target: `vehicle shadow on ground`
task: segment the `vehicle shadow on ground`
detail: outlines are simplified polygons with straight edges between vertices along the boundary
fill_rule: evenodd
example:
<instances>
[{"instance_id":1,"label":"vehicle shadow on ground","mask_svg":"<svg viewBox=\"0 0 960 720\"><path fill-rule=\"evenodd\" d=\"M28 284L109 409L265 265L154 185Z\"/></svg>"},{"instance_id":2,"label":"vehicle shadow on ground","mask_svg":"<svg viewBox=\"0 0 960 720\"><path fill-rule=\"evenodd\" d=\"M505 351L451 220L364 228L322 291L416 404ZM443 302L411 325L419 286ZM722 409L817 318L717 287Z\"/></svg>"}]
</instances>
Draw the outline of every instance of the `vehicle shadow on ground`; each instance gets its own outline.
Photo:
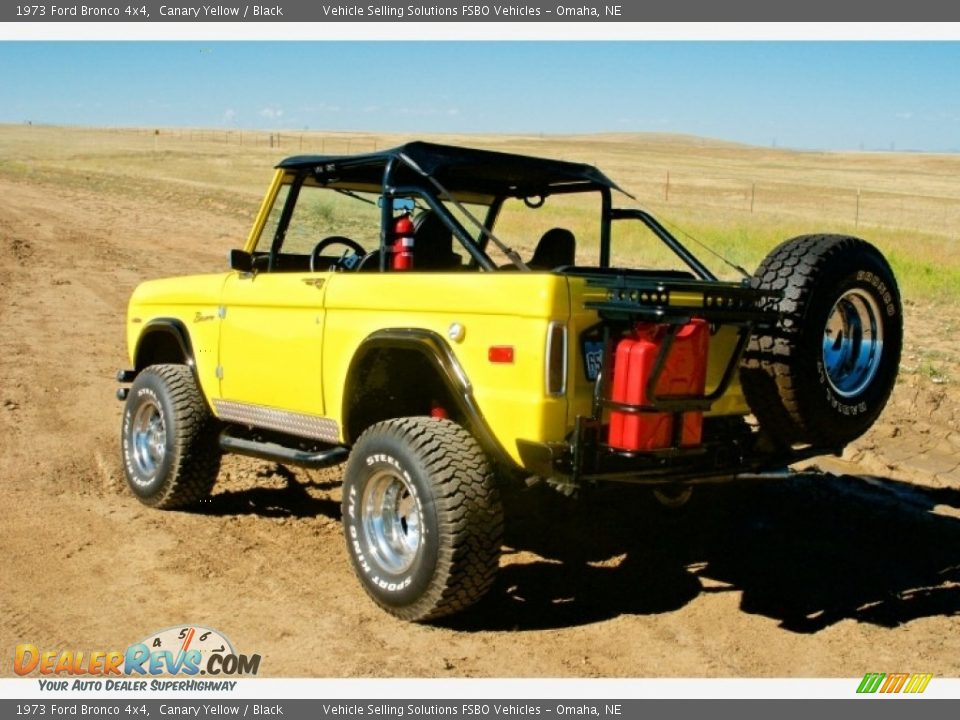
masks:
<instances>
[{"instance_id":1,"label":"vehicle shadow on ground","mask_svg":"<svg viewBox=\"0 0 960 720\"><path fill-rule=\"evenodd\" d=\"M306 480L285 466L277 464L261 468L257 475L258 479L273 481L273 487L256 487L232 490L228 489L216 492L206 501L200 504L194 511L201 514L222 516L237 515L256 515L269 518L289 517L294 518L306 518L324 516L337 521L341 520L341 509L338 501L311 493L310 489L327 490L339 485L339 481L331 482L321 482Z\"/></svg>"},{"instance_id":2,"label":"vehicle shadow on ground","mask_svg":"<svg viewBox=\"0 0 960 720\"><path fill-rule=\"evenodd\" d=\"M822 475L808 472L783 482L697 489L697 500L678 512L658 507L643 488L620 487L574 503L540 487L508 496L506 556L492 593L472 612L444 624L461 630L538 629L581 625L625 614L657 614L679 609L703 593L741 592L741 610L776 619L785 630L812 634L846 618L890 628L920 617L960 615L960 490L924 488L884 478ZM529 561L523 550L540 557Z\"/></svg>"}]
</instances>

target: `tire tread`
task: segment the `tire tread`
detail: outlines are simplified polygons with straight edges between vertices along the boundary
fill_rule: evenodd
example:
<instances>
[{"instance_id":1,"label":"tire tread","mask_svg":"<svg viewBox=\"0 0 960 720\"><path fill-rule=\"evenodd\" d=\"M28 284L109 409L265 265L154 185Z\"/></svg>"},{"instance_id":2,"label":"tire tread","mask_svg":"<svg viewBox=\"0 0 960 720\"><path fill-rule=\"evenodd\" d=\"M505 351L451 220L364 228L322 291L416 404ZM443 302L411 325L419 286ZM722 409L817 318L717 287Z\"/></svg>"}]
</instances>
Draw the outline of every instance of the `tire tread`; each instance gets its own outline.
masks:
<instances>
[{"instance_id":1,"label":"tire tread","mask_svg":"<svg viewBox=\"0 0 960 720\"><path fill-rule=\"evenodd\" d=\"M161 509L176 509L195 505L209 497L218 475L222 455L217 442L217 423L197 386L193 373L188 366L176 364L149 365L141 374L149 373L158 379L168 394L173 413L172 422L175 431L172 450L173 456L168 480L159 493L150 497L137 496L146 504Z\"/></svg>"},{"instance_id":2,"label":"tire tread","mask_svg":"<svg viewBox=\"0 0 960 720\"><path fill-rule=\"evenodd\" d=\"M405 417L383 421L368 428L357 442L358 446L377 436L391 436L409 447L421 460L432 483L440 535L448 540L441 543L434 577L424 593L411 605L403 607L387 606L364 584L366 590L377 603L401 619L423 622L460 612L474 604L490 590L498 570L504 522L500 495L490 463L474 438L461 426L449 420L426 417Z\"/></svg>"},{"instance_id":3,"label":"tire tread","mask_svg":"<svg viewBox=\"0 0 960 720\"><path fill-rule=\"evenodd\" d=\"M842 445L853 438L828 436L804 409L805 395L809 390L800 378L798 346L813 295L819 290L818 281L827 268L834 268L857 257L869 257L892 275L884 258L872 245L856 237L832 234L814 234L796 237L782 243L763 260L752 279L753 286L783 291L783 298L767 300L766 307L780 312L779 322L767 333L755 334L750 340L741 363L741 380L745 397L765 436L777 446L786 446L800 441L824 445Z\"/></svg>"}]
</instances>

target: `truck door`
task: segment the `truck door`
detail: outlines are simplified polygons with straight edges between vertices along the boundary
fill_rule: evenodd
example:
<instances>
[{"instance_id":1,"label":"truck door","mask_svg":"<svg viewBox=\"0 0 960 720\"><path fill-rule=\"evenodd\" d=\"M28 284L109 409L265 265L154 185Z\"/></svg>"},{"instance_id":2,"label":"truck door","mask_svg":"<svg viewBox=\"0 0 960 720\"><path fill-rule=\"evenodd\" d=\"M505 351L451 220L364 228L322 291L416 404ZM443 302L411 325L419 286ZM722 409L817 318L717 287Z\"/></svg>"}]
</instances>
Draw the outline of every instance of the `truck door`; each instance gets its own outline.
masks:
<instances>
[{"instance_id":1,"label":"truck door","mask_svg":"<svg viewBox=\"0 0 960 720\"><path fill-rule=\"evenodd\" d=\"M236 273L230 276L224 286L221 309L221 331L218 370L222 400L291 412L322 416L324 412L321 370L321 347L325 315L323 301L327 272L263 272L255 274Z\"/></svg>"}]
</instances>

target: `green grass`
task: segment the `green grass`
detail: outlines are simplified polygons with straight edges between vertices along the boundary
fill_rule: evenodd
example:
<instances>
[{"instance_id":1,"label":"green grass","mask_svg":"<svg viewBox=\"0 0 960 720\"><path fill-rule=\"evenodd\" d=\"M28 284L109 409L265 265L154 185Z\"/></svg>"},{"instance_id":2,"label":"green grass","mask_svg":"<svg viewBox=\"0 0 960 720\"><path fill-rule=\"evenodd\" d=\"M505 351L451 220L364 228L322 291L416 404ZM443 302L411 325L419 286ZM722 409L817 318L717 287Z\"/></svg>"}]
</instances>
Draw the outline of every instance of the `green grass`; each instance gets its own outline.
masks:
<instances>
[{"instance_id":1,"label":"green grass","mask_svg":"<svg viewBox=\"0 0 960 720\"><path fill-rule=\"evenodd\" d=\"M901 293L904 297L945 302L955 302L960 294L960 267L939 261L935 258L916 254L912 256L904 243L896 245L887 251L887 258L897 277L901 287Z\"/></svg>"},{"instance_id":2,"label":"green grass","mask_svg":"<svg viewBox=\"0 0 960 720\"><path fill-rule=\"evenodd\" d=\"M725 221L720 217L714 222L701 218L685 222L681 212L678 219L658 215L659 219L715 272L721 277L732 278L738 274L700 248L697 241L751 272L774 247L786 239L800 235L821 232L855 235L871 242L883 252L894 271L904 297L928 301L951 302L960 298L960 258L957 251L957 241L932 234L895 229L856 227L845 224L806 225L797 221L765 218Z\"/></svg>"}]
</instances>

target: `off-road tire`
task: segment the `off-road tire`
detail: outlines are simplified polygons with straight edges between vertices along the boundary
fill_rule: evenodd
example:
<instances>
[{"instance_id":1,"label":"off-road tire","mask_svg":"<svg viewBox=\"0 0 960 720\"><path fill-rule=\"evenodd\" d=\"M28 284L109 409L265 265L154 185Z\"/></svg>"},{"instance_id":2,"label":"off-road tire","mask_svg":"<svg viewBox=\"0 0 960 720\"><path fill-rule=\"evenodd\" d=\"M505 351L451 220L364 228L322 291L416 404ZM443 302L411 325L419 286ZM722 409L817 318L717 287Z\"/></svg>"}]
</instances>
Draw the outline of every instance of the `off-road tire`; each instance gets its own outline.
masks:
<instances>
[{"instance_id":1,"label":"off-road tire","mask_svg":"<svg viewBox=\"0 0 960 720\"><path fill-rule=\"evenodd\" d=\"M404 620L427 621L461 611L477 602L490 589L499 565L503 531L503 509L491 466L475 439L461 426L449 420L409 416L377 423L361 434L350 455L344 477L342 510L345 539L353 567L366 592L385 610Z\"/></svg>"},{"instance_id":2,"label":"off-road tire","mask_svg":"<svg viewBox=\"0 0 960 720\"><path fill-rule=\"evenodd\" d=\"M784 291L783 299L767 301L767 308L779 311L779 320L773 330L752 336L741 365L741 381L748 404L758 420L762 433L775 446L784 447L797 442L838 449L863 434L874 422L886 404L895 382L902 348L902 310L897 283L888 264L877 248L858 238L839 235L810 235L793 238L775 248L760 265L753 278L754 287Z\"/></svg>"},{"instance_id":3,"label":"off-road tire","mask_svg":"<svg viewBox=\"0 0 960 720\"><path fill-rule=\"evenodd\" d=\"M121 439L124 470L128 486L140 501L149 506L165 509L181 508L197 504L209 496L218 475L222 453L218 444L218 423L208 409L190 368L184 365L164 364L146 367L134 380L124 406Z\"/></svg>"}]
</instances>

